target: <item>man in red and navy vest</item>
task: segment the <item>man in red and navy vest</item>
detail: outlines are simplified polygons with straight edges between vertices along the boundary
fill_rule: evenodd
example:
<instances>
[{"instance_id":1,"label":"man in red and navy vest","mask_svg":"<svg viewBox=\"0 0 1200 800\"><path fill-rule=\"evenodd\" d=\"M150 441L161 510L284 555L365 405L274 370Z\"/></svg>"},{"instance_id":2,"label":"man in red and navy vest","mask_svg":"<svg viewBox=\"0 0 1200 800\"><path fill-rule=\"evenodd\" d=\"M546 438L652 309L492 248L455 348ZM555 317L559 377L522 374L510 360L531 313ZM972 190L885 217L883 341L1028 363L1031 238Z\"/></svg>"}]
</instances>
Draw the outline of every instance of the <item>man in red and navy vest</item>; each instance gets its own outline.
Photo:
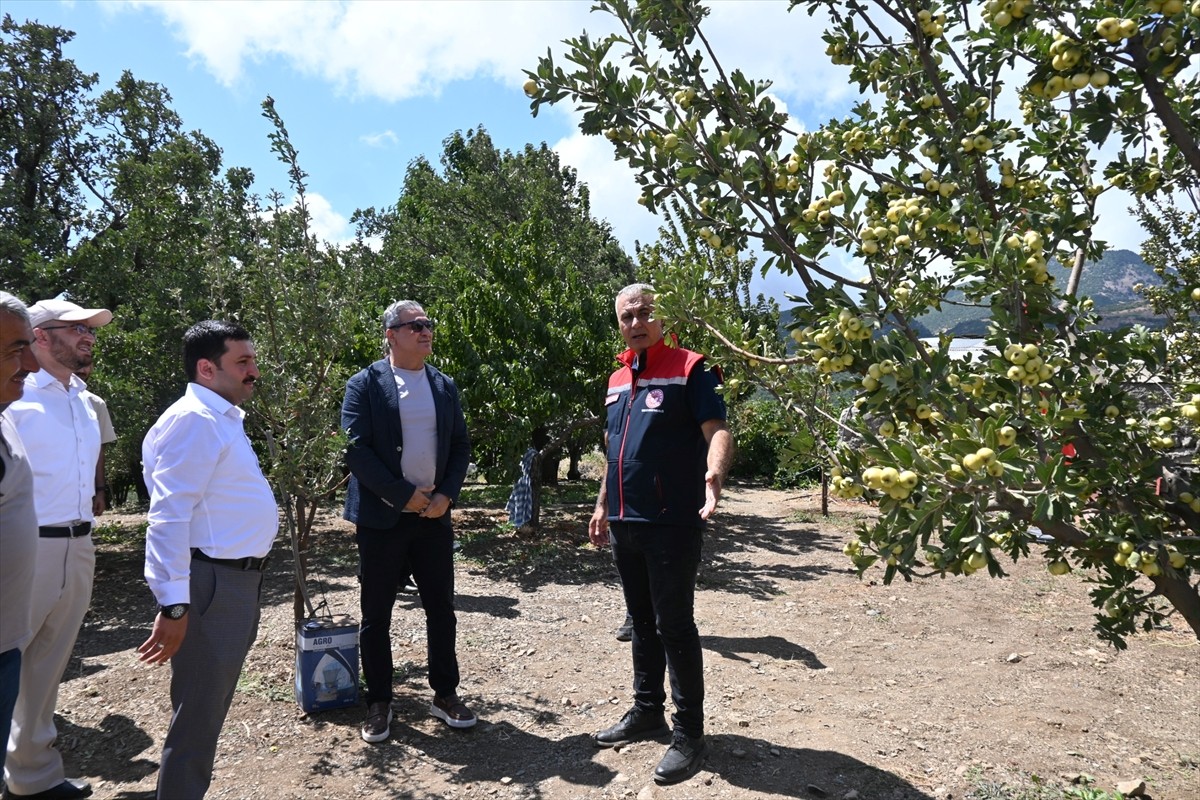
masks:
<instances>
[{"instance_id":1,"label":"man in red and navy vest","mask_svg":"<svg viewBox=\"0 0 1200 800\"><path fill-rule=\"evenodd\" d=\"M617 358L623 365L610 376L607 393L607 469L589 527L590 540L598 546L611 544L633 627L634 705L617 724L592 736L597 746L608 747L666 735L664 678L669 670L674 707L672 744L656 768L654 778L660 784L678 783L697 773L709 752L703 729L703 670L701 644L694 618L694 597L704 523L715 510L733 454L733 440L725 424L726 406L715 390L721 379L719 371L706 369L704 356L664 342L663 323L654 317L654 289L647 284L634 284L619 291L615 304L620 331L628 349Z\"/></svg>"}]
</instances>

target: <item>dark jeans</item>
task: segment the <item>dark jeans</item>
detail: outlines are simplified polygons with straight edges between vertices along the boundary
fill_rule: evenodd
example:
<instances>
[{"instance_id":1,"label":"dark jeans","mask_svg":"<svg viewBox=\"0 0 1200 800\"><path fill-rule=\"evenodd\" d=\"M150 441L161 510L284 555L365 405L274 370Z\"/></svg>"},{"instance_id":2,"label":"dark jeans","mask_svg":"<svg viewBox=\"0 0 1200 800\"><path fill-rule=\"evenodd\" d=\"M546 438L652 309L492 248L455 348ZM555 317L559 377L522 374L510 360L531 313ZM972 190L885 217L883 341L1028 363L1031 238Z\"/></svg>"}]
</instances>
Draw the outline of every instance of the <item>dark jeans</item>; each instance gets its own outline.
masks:
<instances>
[{"instance_id":1,"label":"dark jeans","mask_svg":"<svg viewBox=\"0 0 1200 800\"><path fill-rule=\"evenodd\" d=\"M12 717L19 689L21 651L15 647L0 654L0 777L2 777Z\"/></svg>"},{"instance_id":2,"label":"dark jeans","mask_svg":"<svg viewBox=\"0 0 1200 800\"><path fill-rule=\"evenodd\" d=\"M693 737L703 735L703 659L698 631L694 621L694 592L701 552L702 530L698 528L612 522L610 528L614 559L621 578L627 609L633 620L632 654L635 704L645 710L662 710L665 704L664 674L668 672L675 711L671 719L675 729Z\"/></svg>"},{"instance_id":3,"label":"dark jeans","mask_svg":"<svg viewBox=\"0 0 1200 800\"><path fill-rule=\"evenodd\" d=\"M456 618L454 609L453 530L439 521L405 513L394 528L383 530L358 526L356 534L360 558L361 598L361 624L359 642L363 674L367 687L367 704L392 700L393 663L390 631L392 612L402 579L409 568L419 588L419 595L426 615L429 685L438 696L455 694L460 679L456 651Z\"/></svg>"}]
</instances>

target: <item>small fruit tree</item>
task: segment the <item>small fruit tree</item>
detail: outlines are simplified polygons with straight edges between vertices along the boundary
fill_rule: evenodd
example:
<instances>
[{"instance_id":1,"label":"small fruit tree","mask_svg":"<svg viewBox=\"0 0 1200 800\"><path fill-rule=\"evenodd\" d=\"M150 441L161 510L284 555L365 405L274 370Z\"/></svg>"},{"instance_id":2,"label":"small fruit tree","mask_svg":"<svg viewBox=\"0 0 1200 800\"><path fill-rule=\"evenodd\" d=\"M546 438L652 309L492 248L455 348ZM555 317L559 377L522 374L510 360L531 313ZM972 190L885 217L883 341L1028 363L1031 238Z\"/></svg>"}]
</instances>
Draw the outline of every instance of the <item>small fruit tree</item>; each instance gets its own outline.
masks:
<instances>
[{"instance_id":1,"label":"small fruit tree","mask_svg":"<svg viewBox=\"0 0 1200 800\"><path fill-rule=\"evenodd\" d=\"M263 116L271 126L268 136L272 151L287 172L291 200L275 189L264 199L249 193L251 178L247 170L229 170L222 204L211 206L213 226L204 255L203 273L215 316L238 320L253 334L262 375L252 400L246 405L248 434L265 445L264 468L283 513L282 525L292 550L295 581L293 600L294 619L298 623L329 610L313 603L310 580L310 551L319 510L328 506L345 479L343 458L348 436L337 427L345 383L356 367L347 355L364 328L363 307L358 301L365 289L361 242L347 247L321 242L313 230L306 174L273 97L262 101Z\"/></svg>"},{"instance_id":2,"label":"small fruit tree","mask_svg":"<svg viewBox=\"0 0 1200 800\"><path fill-rule=\"evenodd\" d=\"M1170 342L1195 328L1199 305L1190 295L1199 271L1194 248L1172 258L1179 293L1169 333L1099 331L1088 299L1073 296L1081 269L1105 250L1096 213L1097 197L1120 186L1137 201L1164 203L1194 221L1200 177L1200 84L1190 60L1200 48L1200 3L991 0L985 3L794 1L797 27L811 24L799 11L824 21L827 53L863 94L849 115L806 133L780 109L764 82L722 66L700 27L708 11L695 0L601 0L623 32L594 41L585 34L568 42L566 69L549 54L528 75L532 109L569 100L582 110L582 131L606 136L639 177L643 204L656 209L670 196L686 208L686 225L713 248L730 254L754 246L798 282L793 337L802 347L793 359L770 358L774 345L731 331L724 337L742 357L792 366L763 376L785 398L802 370L814 368L837 388L852 390L859 412L846 423L863 445L831 451L837 493L878 502L878 520L864 525L846 550L861 571L882 560L887 580L932 575L1002 574L1004 561L1029 556L1037 528L1053 538L1041 551L1052 574L1083 569L1092 583L1098 634L1122 648L1128 635L1177 612L1200 637L1200 501L1193 453L1178 454L1181 445L1194 441L1199 387L1196 361L1171 358ZM952 287L991 312L983 354L967 361L952 359L946 336L932 342L919 337L915 319L946 302ZM660 306L684 317L695 302L694 283L661 285ZM829 266L839 252L856 256L857 270ZM723 319L703 317L717 331Z\"/></svg>"}]
</instances>

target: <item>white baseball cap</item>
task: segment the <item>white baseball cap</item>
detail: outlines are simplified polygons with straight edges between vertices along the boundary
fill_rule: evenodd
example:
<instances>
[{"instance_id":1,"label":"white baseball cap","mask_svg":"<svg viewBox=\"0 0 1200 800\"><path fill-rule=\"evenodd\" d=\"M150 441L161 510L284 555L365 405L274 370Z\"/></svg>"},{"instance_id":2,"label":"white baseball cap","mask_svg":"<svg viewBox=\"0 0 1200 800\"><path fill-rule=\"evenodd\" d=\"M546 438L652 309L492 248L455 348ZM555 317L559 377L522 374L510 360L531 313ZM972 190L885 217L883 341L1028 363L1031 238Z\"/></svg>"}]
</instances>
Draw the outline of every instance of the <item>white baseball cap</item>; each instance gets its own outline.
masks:
<instances>
[{"instance_id":1,"label":"white baseball cap","mask_svg":"<svg viewBox=\"0 0 1200 800\"><path fill-rule=\"evenodd\" d=\"M42 327L45 323L53 321L86 323L89 327L98 328L111 322L113 315L108 309L87 309L68 301L56 298L54 299L42 300L28 307L31 327Z\"/></svg>"}]
</instances>

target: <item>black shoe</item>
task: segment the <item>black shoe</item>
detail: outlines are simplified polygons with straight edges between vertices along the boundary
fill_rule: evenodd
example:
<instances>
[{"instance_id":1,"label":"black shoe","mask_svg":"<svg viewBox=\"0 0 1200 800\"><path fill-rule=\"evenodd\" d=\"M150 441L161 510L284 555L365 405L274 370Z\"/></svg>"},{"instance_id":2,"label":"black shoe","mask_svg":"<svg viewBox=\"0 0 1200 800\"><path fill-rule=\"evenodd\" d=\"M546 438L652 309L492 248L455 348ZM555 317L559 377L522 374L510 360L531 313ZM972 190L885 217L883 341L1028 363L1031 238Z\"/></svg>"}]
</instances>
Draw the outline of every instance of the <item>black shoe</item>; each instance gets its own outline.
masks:
<instances>
[{"instance_id":1,"label":"black shoe","mask_svg":"<svg viewBox=\"0 0 1200 800\"><path fill-rule=\"evenodd\" d=\"M419 589L411 577L407 577L400 581L400 586L399 591L404 594L415 595L419 594Z\"/></svg>"},{"instance_id":2,"label":"black shoe","mask_svg":"<svg viewBox=\"0 0 1200 800\"><path fill-rule=\"evenodd\" d=\"M593 734L593 742L600 747L611 747L648 739L657 738L666 734L670 731L666 723L663 710L647 711L635 706L626 713L618 723L609 728Z\"/></svg>"},{"instance_id":3,"label":"black shoe","mask_svg":"<svg viewBox=\"0 0 1200 800\"><path fill-rule=\"evenodd\" d=\"M623 624L616 630L615 637L619 642L631 642L633 631L633 622L631 616L627 613Z\"/></svg>"},{"instance_id":4,"label":"black shoe","mask_svg":"<svg viewBox=\"0 0 1200 800\"><path fill-rule=\"evenodd\" d=\"M61 783L43 791L30 795L16 794L5 786L4 798L27 798L41 800L75 800L90 797L92 793L92 788L88 782L78 779L64 779Z\"/></svg>"},{"instance_id":5,"label":"black shoe","mask_svg":"<svg viewBox=\"0 0 1200 800\"><path fill-rule=\"evenodd\" d=\"M709 753L709 746L705 737L692 738L677 730L674 734L672 743L654 771L654 781L662 786L681 782L695 775L702 767Z\"/></svg>"}]
</instances>

